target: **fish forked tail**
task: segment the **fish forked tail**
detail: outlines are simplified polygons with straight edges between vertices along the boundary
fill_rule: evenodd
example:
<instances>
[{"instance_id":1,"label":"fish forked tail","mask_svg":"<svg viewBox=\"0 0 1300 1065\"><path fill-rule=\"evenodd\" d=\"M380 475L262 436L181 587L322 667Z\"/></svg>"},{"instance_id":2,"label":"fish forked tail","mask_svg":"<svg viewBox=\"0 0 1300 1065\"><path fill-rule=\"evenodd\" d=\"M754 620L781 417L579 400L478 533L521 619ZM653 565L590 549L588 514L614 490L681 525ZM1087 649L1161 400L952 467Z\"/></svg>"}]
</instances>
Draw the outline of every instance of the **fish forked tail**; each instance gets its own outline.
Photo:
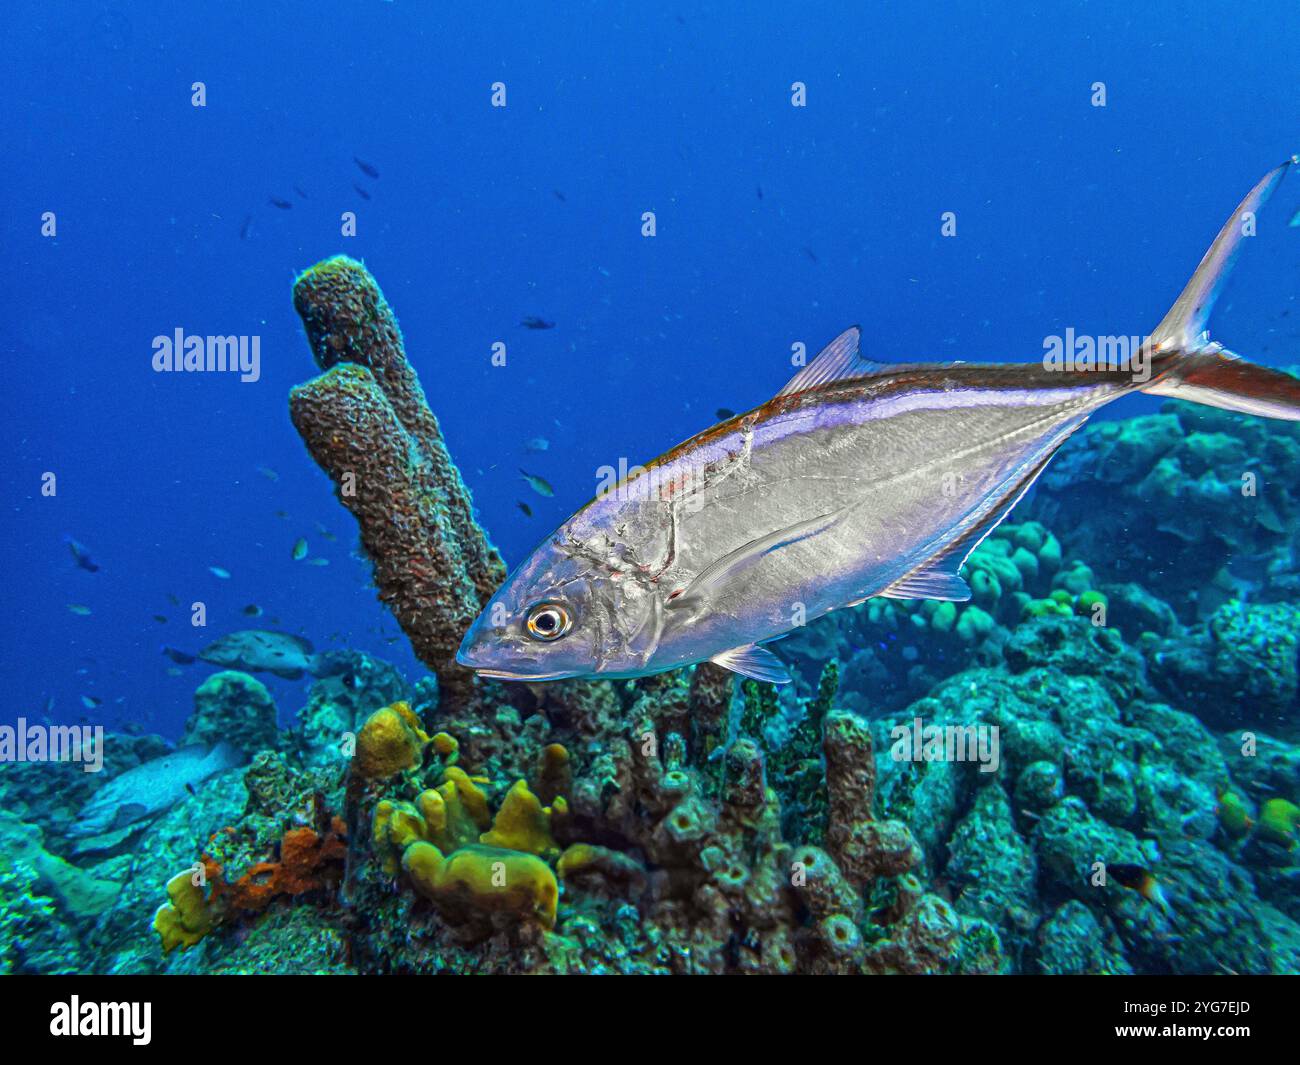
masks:
<instances>
[{"instance_id":1,"label":"fish forked tail","mask_svg":"<svg viewBox=\"0 0 1300 1065\"><path fill-rule=\"evenodd\" d=\"M1276 419L1300 420L1300 380L1285 373L1253 364L1208 339L1207 323L1211 310L1236 259L1246 233L1253 232L1254 217L1293 163L1300 162L1296 155L1268 173L1242 201L1220 231L1189 282L1147 342L1153 354L1153 380L1141 390L1148 393Z\"/></svg>"}]
</instances>

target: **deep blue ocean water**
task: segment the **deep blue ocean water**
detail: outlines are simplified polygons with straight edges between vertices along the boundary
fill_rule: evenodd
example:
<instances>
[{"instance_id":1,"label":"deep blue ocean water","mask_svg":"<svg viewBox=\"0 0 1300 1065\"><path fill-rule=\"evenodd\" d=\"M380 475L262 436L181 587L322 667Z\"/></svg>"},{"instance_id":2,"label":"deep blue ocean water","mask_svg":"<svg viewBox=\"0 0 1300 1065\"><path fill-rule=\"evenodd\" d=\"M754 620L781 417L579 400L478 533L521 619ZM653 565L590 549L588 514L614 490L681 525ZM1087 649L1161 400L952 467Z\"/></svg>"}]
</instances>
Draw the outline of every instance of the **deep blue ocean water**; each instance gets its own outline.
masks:
<instances>
[{"instance_id":1,"label":"deep blue ocean water","mask_svg":"<svg viewBox=\"0 0 1300 1065\"><path fill-rule=\"evenodd\" d=\"M496 5L458 10L411 1L167 5L89 0L8 9L0 87L5 149L1 176L4 532L0 658L5 720L50 713L55 721L133 722L176 736L205 665L170 674L162 645L191 652L225 632L274 619L318 645L364 648L416 674L418 666L355 556L355 529L288 423L286 392L316 372L289 296L295 273L338 251L366 260L400 318L412 359L487 528L512 564L593 493L599 466L647 459L714 422L717 408L749 409L782 387L793 341L816 348L856 321L872 358L1036 359L1048 333L1146 333L1161 317L1220 224L1259 175L1300 148L1294 5L1153 3L890 5L752 3ZM1300 244L1286 222L1300 204L1300 178L1281 186L1214 319L1215 332L1243 354L1273 366L1300 361ZM152 338L182 330L260 336L261 380L152 372ZM286 720L305 700L305 683L270 682ZM80 540L101 569L93 574L75 565L63 537ZM331 565L312 568L289 558L299 536ZM530 492L520 466L555 485L550 500ZM204 631L172 600L209 607ZM358 235L340 236L340 212L357 212ZM942 212L957 213L957 237L940 237ZM508 344L507 367L489 365L495 341ZM807 107L791 107L793 82L807 84ZM657 236L641 236L642 212L656 212ZM58 236L42 236L42 213L55 212ZM43 473L57 474L57 496L41 496ZM496 81L507 85L507 107L490 106ZM522 328L527 315L555 322L549 331ZM205 83L206 107L191 106L192 83ZM1093 83L1105 82L1107 106L1092 107ZM537 435L551 443L543 455L522 450ZM266 613L253 623L239 612L253 602Z\"/></svg>"}]
</instances>

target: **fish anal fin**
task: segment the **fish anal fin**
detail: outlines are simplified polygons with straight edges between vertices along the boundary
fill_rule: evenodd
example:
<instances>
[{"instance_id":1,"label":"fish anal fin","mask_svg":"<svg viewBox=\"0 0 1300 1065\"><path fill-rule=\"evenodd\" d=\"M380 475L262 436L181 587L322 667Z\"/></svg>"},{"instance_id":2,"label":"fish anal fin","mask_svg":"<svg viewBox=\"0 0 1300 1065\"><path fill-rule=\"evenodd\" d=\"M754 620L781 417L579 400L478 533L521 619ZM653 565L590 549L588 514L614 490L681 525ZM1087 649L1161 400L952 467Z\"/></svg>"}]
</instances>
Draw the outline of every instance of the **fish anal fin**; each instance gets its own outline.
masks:
<instances>
[{"instance_id":1,"label":"fish anal fin","mask_svg":"<svg viewBox=\"0 0 1300 1065\"><path fill-rule=\"evenodd\" d=\"M717 665L754 680L780 685L790 683L792 678L787 668L775 654L759 646L751 644L734 648L715 655L710 660Z\"/></svg>"},{"instance_id":2,"label":"fish anal fin","mask_svg":"<svg viewBox=\"0 0 1300 1065\"><path fill-rule=\"evenodd\" d=\"M1075 423L1065 426L1024 473L1011 479L1009 483L982 514L973 515L965 529L949 543L915 569L874 594L883 598L967 601L971 598L971 589L959 573L975 548L1001 523L1034 483L1064 441L1086 421L1085 415Z\"/></svg>"},{"instance_id":3,"label":"fish anal fin","mask_svg":"<svg viewBox=\"0 0 1300 1065\"><path fill-rule=\"evenodd\" d=\"M971 598L971 590L966 582L956 571L964 560L950 557L941 561L940 566L945 568L925 569L915 571L894 582L876 594L882 598L905 599L926 599L964 602Z\"/></svg>"},{"instance_id":4,"label":"fish anal fin","mask_svg":"<svg viewBox=\"0 0 1300 1065\"><path fill-rule=\"evenodd\" d=\"M861 358L859 354L860 330L859 326L852 326L837 337L791 379L776 395L785 396L805 391L832 381L865 376L883 369L881 365Z\"/></svg>"}]
</instances>

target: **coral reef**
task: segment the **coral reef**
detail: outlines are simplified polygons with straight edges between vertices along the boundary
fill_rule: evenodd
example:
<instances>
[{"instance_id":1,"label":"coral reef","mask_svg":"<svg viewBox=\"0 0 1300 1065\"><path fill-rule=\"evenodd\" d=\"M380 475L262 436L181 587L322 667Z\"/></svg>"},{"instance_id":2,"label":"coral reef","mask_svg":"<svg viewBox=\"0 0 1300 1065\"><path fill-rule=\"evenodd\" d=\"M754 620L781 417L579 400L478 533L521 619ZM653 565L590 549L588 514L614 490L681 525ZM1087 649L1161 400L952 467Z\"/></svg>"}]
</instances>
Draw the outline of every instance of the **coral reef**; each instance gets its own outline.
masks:
<instances>
[{"instance_id":1,"label":"coral reef","mask_svg":"<svg viewBox=\"0 0 1300 1065\"><path fill-rule=\"evenodd\" d=\"M23 974L69 974L84 971L86 966L75 927L64 918L56 902L41 890L39 874L21 860L0 870L0 975Z\"/></svg>"},{"instance_id":2,"label":"coral reef","mask_svg":"<svg viewBox=\"0 0 1300 1065\"><path fill-rule=\"evenodd\" d=\"M970 603L875 600L795 633L780 645L799 681L780 691L709 665L638 680L503 686L475 681L452 660L458 639L502 573L404 355L395 321L369 274L348 259L331 259L300 277L294 295L323 376L295 390L290 409L306 444L358 521L379 589L435 677L410 678L363 652L335 652L346 671L316 679L292 729L280 733L266 688L243 674L219 673L199 688L186 738L232 740L251 757L247 766L216 773L142 826L136 844L77 855L69 834L80 807L112 778L169 750L158 737L110 737L103 775L65 766L0 766L0 846L11 860L0 874L0 967L8 971L450 973L1295 973L1300 966L1300 680L1296 634L1296 428L1173 403L1161 415L1096 426L1075 438L1018 518L999 527L967 560ZM1148 535L1140 550L1120 550L1135 528Z\"/></svg>"},{"instance_id":3,"label":"coral reef","mask_svg":"<svg viewBox=\"0 0 1300 1065\"><path fill-rule=\"evenodd\" d=\"M1163 640L1153 649L1153 680L1168 696L1218 727L1226 728L1246 722L1273 728L1295 723L1300 703L1300 671L1296 658L1300 641L1300 610L1288 603L1253 604L1236 601L1225 604L1189 630Z\"/></svg>"},{"instance_id":4,"label":"coral reef","mask_svg":"<svg viewBox=\"0 0 1300 1065\"><path fill-rule=\"evenodd\" d=\"M312 683L307 704L299 710L292 738L304 759L317 764L338 763L350 753L349 737L353 737L369 714L378 708L402 702L414 705L418 709L422 702L437 705L437 686L432 677L425 678L417 687L432 690L419 696L391 664L364 653L332 651L336 661L345 667L342 673L321 678Z\"/></svg>"},{"instance_id":5,"label":"coral reef","mask_svg":"<svg viewBox=\"0 0 1300 1065\"><path fill-rule=\"evenodd\" d=\"M867 715L901 707L925 694L933 685L971 664L997 665L1001 649L1022 620L1044 616L1085 616L1105 624L1109 602L1087 565L1078 558L1063 558L1061 544L1053 533L1036 521L1002 524L972 553L963 572L973 595L968 602L872 599L860 610L839 614L833 623L809 627L790 636L782 645L818 671L827 660L841 661L844 706Z\"/></svg>"},{"instance_id":6,"label":"coral reef","mask_svg":"<svg viewBox=\"0 0 1300 1065\"><path fill-rule=\"evenodd\" d=\"M209 676L197 689L194 696L194 711L186 723L181 743L211 745L224 740L250 756L265 748L273 748L279 745L276 705L263 682L245 673L236 671L222 671Z\"/></svg>"}]
</instances>

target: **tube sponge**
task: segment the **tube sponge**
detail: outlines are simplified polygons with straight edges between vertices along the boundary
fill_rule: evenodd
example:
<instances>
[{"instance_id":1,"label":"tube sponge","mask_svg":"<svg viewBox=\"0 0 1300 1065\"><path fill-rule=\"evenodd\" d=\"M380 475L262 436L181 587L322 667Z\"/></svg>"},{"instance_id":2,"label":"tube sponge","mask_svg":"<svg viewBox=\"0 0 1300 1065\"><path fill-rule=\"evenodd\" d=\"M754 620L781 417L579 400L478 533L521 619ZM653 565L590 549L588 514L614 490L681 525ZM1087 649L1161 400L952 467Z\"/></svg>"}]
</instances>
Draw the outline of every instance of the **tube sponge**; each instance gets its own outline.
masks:
<instances>
[{"instance_id":1,"label":"tube sponge","mask_svg":"<svg viewBox=\"0 0 1300 1065\"><path fill-rule=\"evenodd\" d=\"M391 609L420 659L436 673L443 695L463 703L478 693L473 675L454 662L460 639L505 575L504 563L473 517L470 495L451 459L414 370L407 361L398 324L372 276L357 262L339 255L310 268L294 282L294 301L318 364L326 373L290 391L290 417L314 460L334 481L338 498L357 518L363 547L373 564L378 597Z\"/></svg>"}]
</instances>

